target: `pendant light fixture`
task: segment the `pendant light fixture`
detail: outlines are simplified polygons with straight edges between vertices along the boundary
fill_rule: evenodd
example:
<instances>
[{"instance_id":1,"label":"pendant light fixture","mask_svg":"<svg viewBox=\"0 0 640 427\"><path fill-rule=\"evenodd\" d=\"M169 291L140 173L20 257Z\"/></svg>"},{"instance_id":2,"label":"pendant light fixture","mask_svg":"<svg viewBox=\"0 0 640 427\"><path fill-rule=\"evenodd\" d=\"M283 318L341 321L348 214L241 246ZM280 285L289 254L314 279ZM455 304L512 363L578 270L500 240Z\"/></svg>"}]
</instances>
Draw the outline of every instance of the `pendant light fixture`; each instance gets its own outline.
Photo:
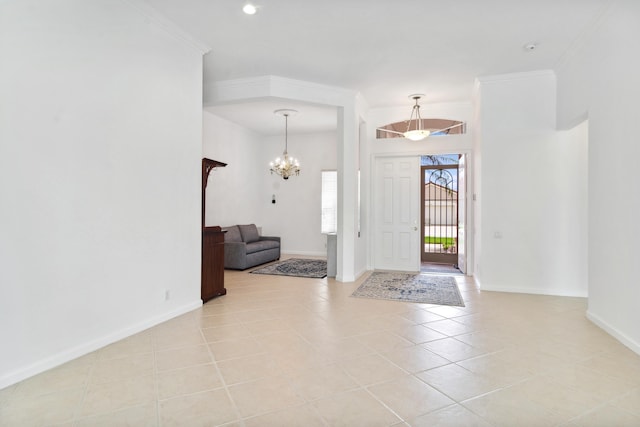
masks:
<instances>
[{"instance_id":1,"label":"pendant light fixture","mask_svg":"<svg viewBox=\"0 0 640 427\"><path fill-rule=\"evenodd\" d=\"M270 163L270 170L272 174L275 173L286 180L293 175L299 175L300 171L300 168L298 160L288 155L288 117L296 115L298 111L290 109L280 109L273 112L279 116L284 116L285 120L285 147L282 158L278 157Z\"/></svg>"},{"instance_id":2,"label":"pendant light fixture","mask_svg":"<svg viewBox=\"0 0 640 427\"><path fill-rule=\"evenodd\" d=\"M423 128L423 124L422 119L420 115L420 107L418 101L425 95L419 94L415 94L408 96L415 101L415 105L413 106L410 118L408 122L407 129L403 134L404 137L410 140L415 141L420 141L426 138L430 135L430 131ZM411 130L411 124L415 116L416 126Z\"/></svg>"},{"instance_id":3,"label":"pendant light fixture","mask_svg":"<svg viewBox=\"0 0 640 427\"><path fill-rule=\"evenodd\" d=\"M399 125L404 122L393 123L376 129L377 131L395 135L392 137L402 137L414 141L419 141L423 140L431 135L440 135L452 133L452 129L462 127L463 131L453 132L454 133L464 133L464 127L465 123L460 121L450 120L431 119L423 120L420 114L420 106L417 102L425 95L421 94L408 95L415 103L412 108L411 114L406 126L406 130L403 132L395 129L402 129ZM446 122L452 123L451 125L443 128L435 128L425 129L424 126L427 121Z\"/></svg>"}]
</instances>

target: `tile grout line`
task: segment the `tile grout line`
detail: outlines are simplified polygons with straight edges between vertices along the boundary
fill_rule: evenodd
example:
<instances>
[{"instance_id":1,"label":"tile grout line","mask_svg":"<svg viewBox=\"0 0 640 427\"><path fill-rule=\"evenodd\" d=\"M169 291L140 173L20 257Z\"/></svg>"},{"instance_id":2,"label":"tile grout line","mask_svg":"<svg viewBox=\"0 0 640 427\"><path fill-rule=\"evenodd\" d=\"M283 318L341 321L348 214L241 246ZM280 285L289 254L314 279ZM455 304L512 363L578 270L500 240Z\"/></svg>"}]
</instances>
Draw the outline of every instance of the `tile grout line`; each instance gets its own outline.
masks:
<instances>
[{"instance_id":1,"label":"tile grout line","mask_svg":"<svg viewBox=\"0 0 640 427\"><path fill-rule=\"evenodd\" d=\"M205 336L201 325L197 325L198 330L205 344L210 358L215 367L216 372L220 379L224 390L230 402L233 407L236 418L236 420L224 424L229 424L235 421L240 421L244 426L244 422L241 421L242 419L238 406L234 400L230 392L229 387L218 365L218 361L217 361Z\"/></svg>"}]
</instances>

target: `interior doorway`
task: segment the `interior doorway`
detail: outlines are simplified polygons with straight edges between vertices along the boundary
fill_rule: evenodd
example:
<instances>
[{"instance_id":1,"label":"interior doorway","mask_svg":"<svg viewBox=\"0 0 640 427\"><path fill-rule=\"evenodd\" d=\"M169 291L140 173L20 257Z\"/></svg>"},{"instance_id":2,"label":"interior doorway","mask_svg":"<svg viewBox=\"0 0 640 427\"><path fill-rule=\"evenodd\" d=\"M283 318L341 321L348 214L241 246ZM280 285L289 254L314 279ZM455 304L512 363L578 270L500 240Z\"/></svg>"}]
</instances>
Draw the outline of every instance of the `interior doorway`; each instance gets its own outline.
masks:
<instances>
[{"instance_id":1,"label":"interior doorway","mask_svg":"<svg viewBox=\"0 0 640 427\"><path fill-rule=\"evenodd\" d=\"M420 255L422 272L455 273L462 274L464 267L464 213L465 181L464 154L446 154L444 155L427 155L421 156L421 251Z\"/></svg>"}]
</instances>

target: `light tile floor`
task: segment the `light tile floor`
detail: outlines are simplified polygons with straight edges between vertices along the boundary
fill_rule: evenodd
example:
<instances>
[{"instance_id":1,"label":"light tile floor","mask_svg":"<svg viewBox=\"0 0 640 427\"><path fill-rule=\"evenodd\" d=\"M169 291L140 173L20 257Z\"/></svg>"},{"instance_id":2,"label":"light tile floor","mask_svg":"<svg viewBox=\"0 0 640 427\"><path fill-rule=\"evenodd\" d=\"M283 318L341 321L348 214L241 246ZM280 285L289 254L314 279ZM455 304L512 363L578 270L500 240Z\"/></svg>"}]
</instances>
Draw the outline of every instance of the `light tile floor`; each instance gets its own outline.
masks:
<instances>
[{"instance_id":1,"label":"light tile floor","mask_svg":"<svg viewBox=\"0 0 640 427\"><path fill-rule=\"evenodd\" d=\"M355 283L338 283L333 280L293 278L226 271L227 295L213 300L197 310L0 391L0 426L20 426L295 426L640 426L640 358L586 319L586 299L489 292L478 291L470 277L456 276L467 307L461 308L353 298L349 296L367 275Z\"/></svg>"}]
</instances>

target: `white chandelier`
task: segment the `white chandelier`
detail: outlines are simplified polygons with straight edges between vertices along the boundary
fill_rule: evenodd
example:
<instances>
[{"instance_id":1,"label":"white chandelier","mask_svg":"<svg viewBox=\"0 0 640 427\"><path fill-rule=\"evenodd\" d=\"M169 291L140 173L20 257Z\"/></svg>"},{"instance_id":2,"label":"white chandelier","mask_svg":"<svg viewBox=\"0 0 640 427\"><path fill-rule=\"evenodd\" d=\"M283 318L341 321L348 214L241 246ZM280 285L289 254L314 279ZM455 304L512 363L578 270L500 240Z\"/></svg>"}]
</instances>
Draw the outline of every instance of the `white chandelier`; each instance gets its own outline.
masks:
<instances>
[{"instance_id":1,"label":"white chandelier","mask_svg":"<svg viewBox=\"0 0 640 427\"><path fill-rule=\"evenodd\" d=\"M270 170L272 174L275 173L286 180L293 175L299 175L300 171L300 166L298 160L288 155L287 149L288 147L288 116L297 114L297 110L286 109L274 110L274 114L285 117L285 148L282 157L278 157L270 163Z\"/></svg>"}]
</instances>

